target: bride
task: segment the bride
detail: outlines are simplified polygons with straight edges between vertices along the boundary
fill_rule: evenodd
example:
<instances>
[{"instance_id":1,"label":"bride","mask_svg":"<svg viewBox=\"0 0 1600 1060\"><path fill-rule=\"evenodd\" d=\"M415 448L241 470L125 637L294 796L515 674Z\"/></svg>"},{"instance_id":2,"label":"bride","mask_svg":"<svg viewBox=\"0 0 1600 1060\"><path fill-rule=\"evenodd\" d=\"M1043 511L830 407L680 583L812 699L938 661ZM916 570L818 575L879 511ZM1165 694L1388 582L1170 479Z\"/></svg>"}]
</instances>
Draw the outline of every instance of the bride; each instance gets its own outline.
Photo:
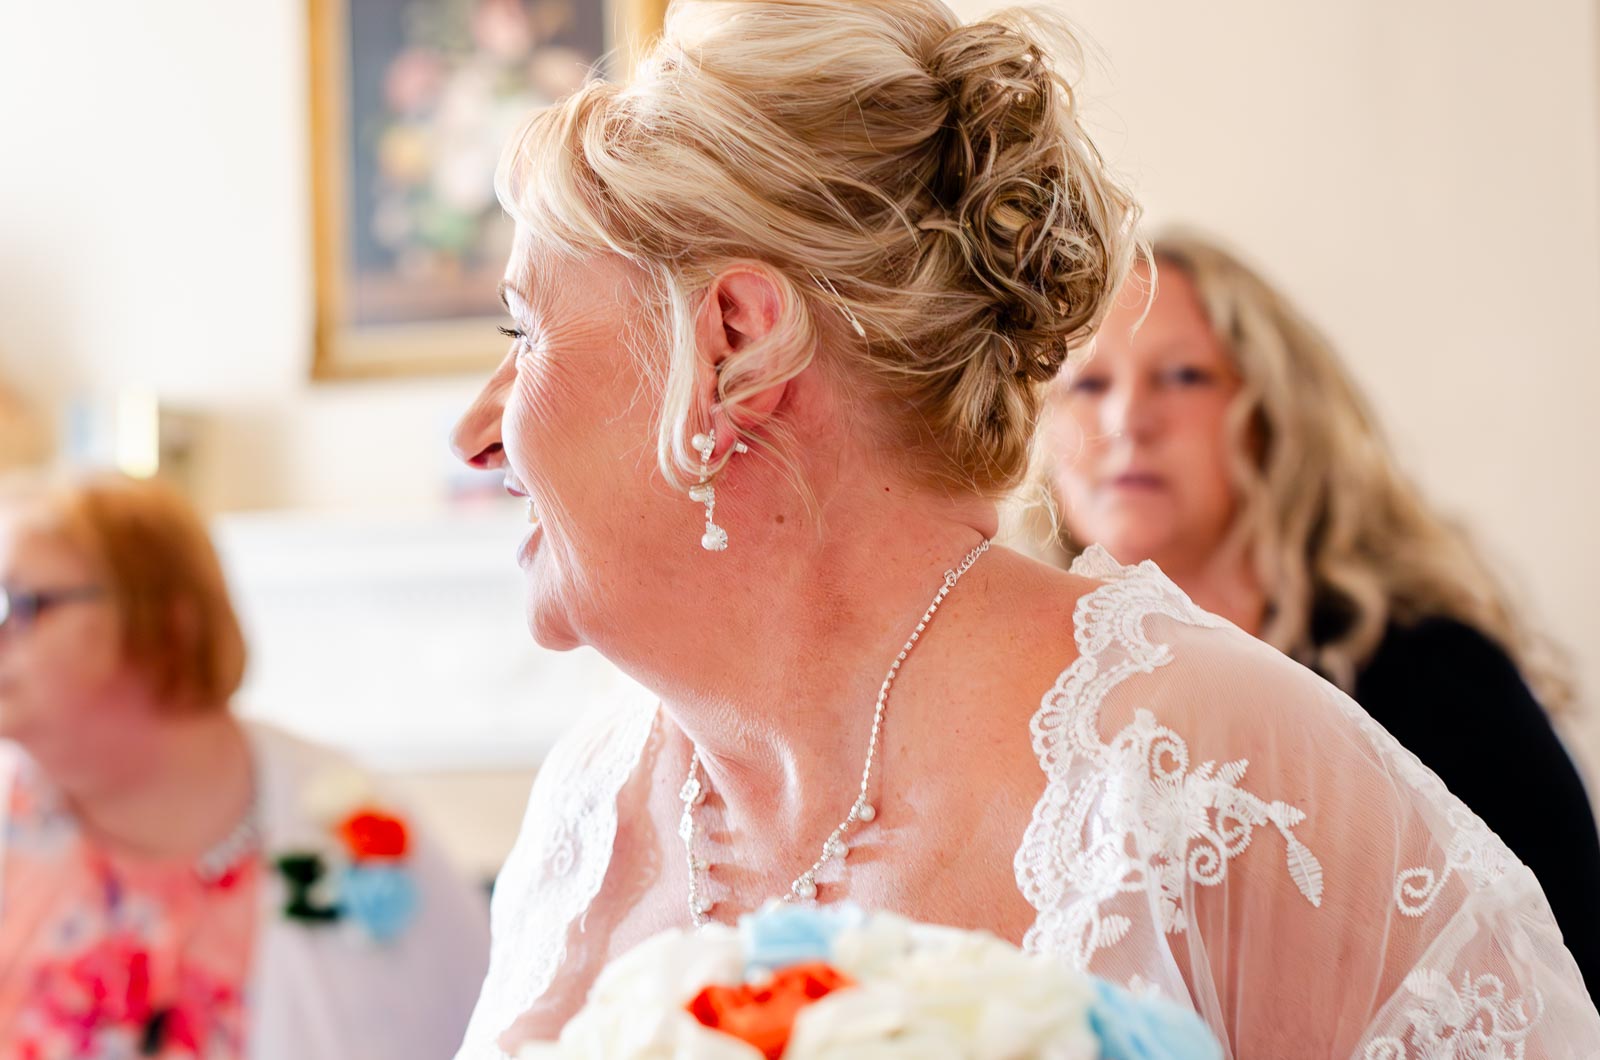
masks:
<instances>
[{"instance_id":1,"label":"bride","mask_svg":"<svg viewBox=\"0 0 1600 1060\"><path fill-rule=\"evenodd\" d=\"M460 1057L475 1060L558 1034L605 962L666 927L733 918L772 899L840 900L996 934L1111 979L1194 1006L1235 1057L1580 1056L1600 1042L1598 1019L1532 874L1414 758L1332 686L1192 603L1152 565L1125 569L1095 550L1065 574L993 545L999 499L1024 477L1045 385L1099 321L1134 255L1135 204L1104 168L1073 107L1073 39L1036 21L959 22L934 0L679 0L653 57L627 85L594 84L530 120L507 152L498 185L519 229L503 287L512 348L456 429L456 450L527 498L531 530L520 551L531 631L548 648L593 645L650 691L633 703L572 703L576 726L539 774L520 840L496 887L492 967Z\"/></svg>"}]
</instances>

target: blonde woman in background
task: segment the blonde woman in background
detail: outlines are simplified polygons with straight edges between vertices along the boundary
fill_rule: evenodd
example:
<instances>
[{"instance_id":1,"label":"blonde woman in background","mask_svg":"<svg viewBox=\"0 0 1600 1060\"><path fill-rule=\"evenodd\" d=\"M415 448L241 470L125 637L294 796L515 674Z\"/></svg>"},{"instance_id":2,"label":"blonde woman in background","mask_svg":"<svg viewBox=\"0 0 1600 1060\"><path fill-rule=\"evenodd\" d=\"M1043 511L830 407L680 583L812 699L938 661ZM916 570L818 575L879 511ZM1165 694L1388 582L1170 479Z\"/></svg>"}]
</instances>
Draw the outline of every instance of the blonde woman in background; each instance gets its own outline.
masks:
<instances>
[{"instance_id":1,"label":"blonde woman in background","mask_svg":"<svg viewBox=\"0 0 1600 1060\"><path fill-rule=\"evenodd\" d=\"M1259 275L1207 238L1177 234L1155 241L1156 291L1146 313L1152 270L1139 264L1108 317L1092 355L1053 384L1052 450L1063 547L1071 556L1096 543L1125 563L1153 560L1200 606L1224 616L1340 685L1428 766L1536 872L1592 993L1600 988L1600 845L1584 785L1539 701L1554 712L1567 707L1571 693L1554 668L1536 658L1534 640L1516 620L1482 557L1432 510L1397 468L1372 414L1326 339Z\"/></svg>"},{"instance_id":2,"label":"blonde woman in background","mask_svg":"<svg viewBox=\"0 0 1600 1060\"><path fill-rule=\"evenodd\" d=\"M456 452L527 498L530 528L518 551L531 634L551 650L592 645L642 686L622 701L564 705L576 724L539 770L519 841L496 882L492 963L460 1057L481 1060L559 1033L606 963L662 929L735 919L773 899L854 902L928 921L982 930L1194 1008L1236 1057L1446 1055L1440 1037L1547 1057L1588 1056L1600 1022L1531 873L1340 691L1268 646L1197 608L1154 567L1122 567L1095 549L1069 574L994 544L1001 501L1026 477L1047 385L1103 318L1134 259L1136 205L1103 164L1078 117L1075 38L1015 13L965 24L933 0L678 0L652 53L626 84L596 82L530 119L503 157L497 188L518 229L503 281L509 349L455 429ZM1510 998L1485 1025L1476 998Z\"/></svg>"},{"instance_id":3,"label":"blonde woman in background","mask_svg":"<svg viewBox=\"0 0 1600 1060\"><path fill-rule=\"evenodd\" d=\"M11 477L0 483L0 1058L26 1060L132 1057L279 1060L436 1060L455 1047L487 960L487 915L480 895L366 775L332 752L234 717L229 706L244 671L246 648L215 553L198 516L177 492L155 481L93 474L65 478Z\"/></svg>"}]
</instances>

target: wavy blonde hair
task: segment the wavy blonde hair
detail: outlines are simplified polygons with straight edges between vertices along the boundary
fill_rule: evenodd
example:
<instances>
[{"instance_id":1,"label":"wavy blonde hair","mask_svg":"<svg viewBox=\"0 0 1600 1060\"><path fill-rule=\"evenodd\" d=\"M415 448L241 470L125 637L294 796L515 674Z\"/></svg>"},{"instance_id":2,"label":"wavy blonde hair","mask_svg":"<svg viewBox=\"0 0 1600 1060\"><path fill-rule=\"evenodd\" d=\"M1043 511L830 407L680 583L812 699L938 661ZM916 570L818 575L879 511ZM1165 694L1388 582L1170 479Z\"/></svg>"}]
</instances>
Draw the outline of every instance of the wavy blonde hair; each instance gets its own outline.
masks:
<instances>
[{"instance_id":1,"label":"wavy blonde hair","mask_svg":"<svg viewBox=\"0 0 1600 1060\"><path fill-rule=\"evenodd\" d=\"M1261 638L1352 691L1357 673L1373 657L1391 620L1406 624L1430 617L1451 617L1477 629L1506 650L1547 709L1556 713L1570 706L1574 695L1561 651L1520 622L1508 596L1465 533L1436 514L1397 465L1370 408L1327 339L1259 274L1212 240L1192 232L1174 231L1157 236L1149 249L1160 272L1180 271L1191 280L1210 325L1231 358L1243 385L1230 413L1233 477L1241 501L1231 540L1245 547L1269 602ZM1312 639L1314 610L1331 604L1347 624L1322 644Z\"/></svg>"},{"instance_id":2,"label":"wavy blonde hair","mask_svg":"<svg viewBox=\"0 0 1600 1060\"><path fill-rule=\"evenodd\" d=\"M636 350L663 395L657 454L667 481L682 486L698 467L686 439L708 422L708 409L696 407L694 317L712 279L728 267L753 262L774 277L781 305L774 333L723 363L715 397L736 422L740 402L803 371L817 357L880 414L863 418L887 452L903 453L916 479L945 488L1001 494L1024 477L1046 386L1070 349L1093 333L1134 259L1137 206L1110 174L1080 123L1071 78L1081 58L1072 32L1042 16L1008 12L967 26L934 0L680 0L669 8L663 36L628 84L593 83L529 120L502 156L496 191L522 228L522 250L550 249L570 255L618 254L643 270L660 327L648 340L670 351L662 368Z\"/></svg>"}]
</instances>

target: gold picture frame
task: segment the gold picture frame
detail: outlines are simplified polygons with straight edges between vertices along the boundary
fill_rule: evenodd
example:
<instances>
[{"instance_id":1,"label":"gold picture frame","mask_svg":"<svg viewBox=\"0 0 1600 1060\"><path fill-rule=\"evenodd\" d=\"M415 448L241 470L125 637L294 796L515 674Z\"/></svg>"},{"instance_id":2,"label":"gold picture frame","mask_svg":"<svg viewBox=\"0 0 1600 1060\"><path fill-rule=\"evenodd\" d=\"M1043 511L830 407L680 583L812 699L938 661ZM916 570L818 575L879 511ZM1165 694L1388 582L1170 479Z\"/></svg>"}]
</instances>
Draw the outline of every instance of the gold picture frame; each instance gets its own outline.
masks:
<instances>
[{"instance_id":1,"label":"gold picture frame","mask_svg":"<svg viewBox=\"0 0 1600 1060\"><path fill-rule=\"evenodd\" d=\"M493 199L491 177L500 148L523 114L577 86L597 65L622 74L660 30L668 0L308 0L313 233L315 288L313 379L331 380L477 372L498 362L505 350L496 287L510 240L510 224Z\"/></svg>"}]
</instances>

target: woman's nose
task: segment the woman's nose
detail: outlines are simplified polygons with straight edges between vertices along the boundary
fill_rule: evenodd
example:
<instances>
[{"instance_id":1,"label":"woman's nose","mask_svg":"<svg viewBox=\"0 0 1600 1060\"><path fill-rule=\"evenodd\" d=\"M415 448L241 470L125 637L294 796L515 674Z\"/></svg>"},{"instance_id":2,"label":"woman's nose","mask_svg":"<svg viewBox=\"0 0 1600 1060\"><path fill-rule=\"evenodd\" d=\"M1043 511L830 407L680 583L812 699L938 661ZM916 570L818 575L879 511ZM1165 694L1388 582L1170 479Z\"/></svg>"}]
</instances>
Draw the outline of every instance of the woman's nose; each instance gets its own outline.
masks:
<instances>
[{"instance_id":1,"label":"woman's nose","mask_svg":"<svg viewBox=\"0 0 1600 1060\"><path fill-rule=\"evenodd\" d=\"M474 399L453 428L450 438L450 445L457 458L473 468L491 469L503 466L505 460L501 435L501 424L507 380L502 366Z\"/></svg>"},{"instance_id":2,"label":"woman's nose","mask_svg":"<svg viewBox=\"0 0 1600 1060\"><path fill-rule=\"evenodd\" d=\"M1101 426L1106 436L1141 441L1149 440L1159 427L1159 411L1156 406L1156 397L1148 387L1136 382L1130 382L1113 388L1101 406L1102 420Z\"/></svg>"}]
</instances>

